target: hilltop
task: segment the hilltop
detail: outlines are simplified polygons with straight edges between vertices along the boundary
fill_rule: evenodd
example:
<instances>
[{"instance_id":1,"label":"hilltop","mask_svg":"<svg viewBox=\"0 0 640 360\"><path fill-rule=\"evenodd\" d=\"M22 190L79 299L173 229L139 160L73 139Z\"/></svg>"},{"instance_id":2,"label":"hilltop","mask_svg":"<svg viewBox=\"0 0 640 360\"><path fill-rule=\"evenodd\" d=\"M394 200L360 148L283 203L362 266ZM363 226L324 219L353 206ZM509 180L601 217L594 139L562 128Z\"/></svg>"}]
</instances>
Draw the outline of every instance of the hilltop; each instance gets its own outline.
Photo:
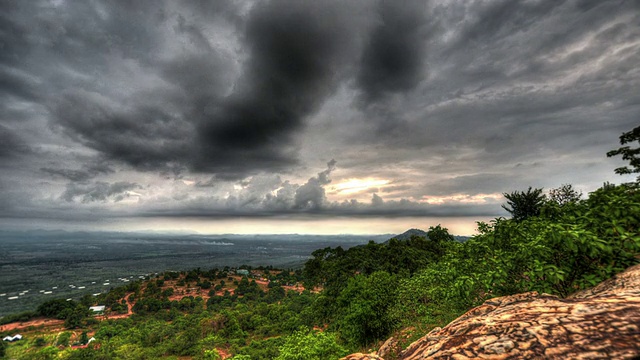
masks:
<instances>
[{"instance_id":1,"label":"hilltop","mask_svg":"<svg viewBox=\"0 0 640 360\"><path fill-rule=\"evenodd\" d=\"M413 228L408 230L401 234L393 236L392 238L394 238L398 240L409 240L412 236L416 236L428 238L428 234L427 232L420 229L417 229ZM387 242L389 241L388 239Z\"/></svg>"},{"instance_id":2,"label":"hilltop","mask_svg":"<svg viewBox=\"0 0 640 360\"><path fill-rule=\"evenodd\" d=\"M429 239L429 235L427 231L413 228L408 230L401 234L396 235L388 239L383 243L388 243L391 239L395 239L401 241L406 241L410 239L414 236L423 237ZM455 240L459 242L464 242L471 238L470 236L452 235Z\"/></svg>"}]
</instances>

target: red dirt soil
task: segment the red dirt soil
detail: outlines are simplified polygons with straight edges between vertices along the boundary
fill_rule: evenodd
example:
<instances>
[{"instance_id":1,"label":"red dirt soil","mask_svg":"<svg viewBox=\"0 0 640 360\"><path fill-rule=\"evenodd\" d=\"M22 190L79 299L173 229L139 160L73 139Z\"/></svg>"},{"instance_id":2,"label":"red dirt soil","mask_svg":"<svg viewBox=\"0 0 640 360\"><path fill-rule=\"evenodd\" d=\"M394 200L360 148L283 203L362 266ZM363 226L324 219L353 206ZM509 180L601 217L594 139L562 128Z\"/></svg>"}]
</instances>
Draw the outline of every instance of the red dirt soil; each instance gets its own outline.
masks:
<instances>
[{"instance_id":1,"label":"red dirt soil","mask_svg":"<svg viewBox=\"0 0 640 360\"><path fill-rule=\"evenodd\" d=\"M3 325L0 326L0 332L20 330L26 329L30 327L45 327L50 329L48 330L54 330L58 328L62 328L64 324L63 320L43 318L36 319L24 322L16 322Z\"/></svg>"}]
</instances>

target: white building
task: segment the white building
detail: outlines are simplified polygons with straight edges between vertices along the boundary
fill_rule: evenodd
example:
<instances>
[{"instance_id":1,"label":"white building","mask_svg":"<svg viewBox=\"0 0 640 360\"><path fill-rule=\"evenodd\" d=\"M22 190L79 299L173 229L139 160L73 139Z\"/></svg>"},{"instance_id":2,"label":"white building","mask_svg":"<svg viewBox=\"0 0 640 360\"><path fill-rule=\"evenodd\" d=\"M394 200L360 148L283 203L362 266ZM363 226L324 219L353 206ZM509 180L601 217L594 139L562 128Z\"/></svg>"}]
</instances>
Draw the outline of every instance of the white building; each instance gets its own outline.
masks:
<instances>
[{"instance_id":1,"label":"white building","mask_svg":"<svg viewBox=\"0 0 640 360\"><path fill-rule=\"evenodd\" d=\"M7 341L11 342L23 339L21 334L16 334L18 335L11 336L7 336L3 338L3 341Z\"/></svg>"},{"instance_id":2,"label":"white building","mask_svg":"<svg viewBox=\"0 0 640 360\"><path fill-rule=\"evenodd\" d=\"M95 313L103 313L105 311L105 307L104 305L101 305L97 306L91 306L89 309Z\"/></svg>"}]
</instances>

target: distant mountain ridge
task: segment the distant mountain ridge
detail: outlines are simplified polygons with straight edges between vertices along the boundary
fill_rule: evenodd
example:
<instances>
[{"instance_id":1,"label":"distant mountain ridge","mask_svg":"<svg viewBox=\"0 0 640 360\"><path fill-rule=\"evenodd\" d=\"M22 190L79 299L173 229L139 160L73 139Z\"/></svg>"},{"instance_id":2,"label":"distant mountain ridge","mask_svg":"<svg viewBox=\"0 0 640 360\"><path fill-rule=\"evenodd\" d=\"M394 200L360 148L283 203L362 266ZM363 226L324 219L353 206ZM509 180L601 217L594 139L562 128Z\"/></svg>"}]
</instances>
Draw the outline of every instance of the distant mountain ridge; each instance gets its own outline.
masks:
<instances>
[{"instance_id":1,"label":"distant mountain ridge","mask_svg":"<svg viewBox=\"0 0 640 360\"><path fill-rule=\"evenodd\" d=\"M408 230L401 234L391 237L400 240L408 240L413 236L425 237L426 238L428 237L428 233L426 231L419 229L413 228Z\"/></svg>"},{"instance_id":2,"label":"distant mountain ridge","mask_svg":"<svg viewBox=\"0 0 640 360\"><path fill-rule=\"evenodd\" d=\"M384 244L388 244L389 240L394 239L394 238L398 240L403 241L409 240L412 236L416 236L428 238L428 233L425 231L420 229L412 228L399 235L396 235L385 241ZM467 236L453 235L455 240L459 242L464 242L466 241L471 237Z\"/></svg>"}]
</instances>

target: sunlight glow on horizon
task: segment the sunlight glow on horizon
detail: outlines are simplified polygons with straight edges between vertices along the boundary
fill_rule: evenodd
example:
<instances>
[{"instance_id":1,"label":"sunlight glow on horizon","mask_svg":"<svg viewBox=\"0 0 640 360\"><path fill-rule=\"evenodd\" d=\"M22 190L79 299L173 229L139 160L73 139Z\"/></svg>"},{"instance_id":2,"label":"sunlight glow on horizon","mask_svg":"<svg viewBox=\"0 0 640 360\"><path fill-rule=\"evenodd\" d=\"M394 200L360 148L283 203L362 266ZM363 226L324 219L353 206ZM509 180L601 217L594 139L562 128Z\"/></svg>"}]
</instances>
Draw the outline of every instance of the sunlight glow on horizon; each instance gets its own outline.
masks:
<instances>
[{"instance_id":1,"label":"sunlight glow on horizon","mask_svg":"<svg viewBox=\"0 0 640 360\"><path fill-rule=\"evenodd\" d=\"M390 180L370 178L351 178L336 184L330 188L334 192L341 194L352 194L368 190L372 188L376 188L390 183Z\"/></svg>"},{"instance_id":2,"label":"sunlight glow on horizon","mask_svg":"<svg viewBox=\"0 0 640 360\"><path fill-rule=\"evenodd\" d=\"M477 221L490 222L494 217L467 216L469 217L401 217L391 218L373 217L361 218L343 217L319 219L315 218L283 218L229 219L184 218L154 218L104 219L100 222L60 221L41 220L37 224L29 219L12 219L11 223L0 220L0 228L7 230L39 230L93 231L173 233L172 232L213 235L228 234L290 234L313 235L365 235L400 234L411 228L416 228L427 231L430 226L440 225L448 229L452 235L473 235L477 233Z\"/></svg>"},{"instance_id":3,"label":"sunlight glow on horizon","mask_svg":"<svg viewBox=\"0 0 640 360\"><path fill-rule=\"evenodd\" d=\"M476 223L480 221L489 222L493 217L409 217L387 218L360 218L338 217L340 218L322 219L283 218L273 219L218 219L214 220L199 218L183 218L179 219L167 218L157 218L124 222L120 221L116 226L116 231L147 231L152 229L156 231L173 231L196 232L202 234L283 234L332 235L348 234L359 235L400 234L411 228L417 228L427 231L430 226L435 226L439 224L448 229L452 235L472 235L477 233Z\"/></svg>"},{"instance_id":4,"label":"sunlight glow on horizon","mask_svg":"<svg viewBox=\"0 0 640 360\"><path fill-rule=\"evenodd\" d=\"M421 201L431 204L444 204L450 202L464 203L471 204L480 204L485 203L500 202L503 198L503 194L497 193L491 194L479 194L475 195L457 194L446 196L423 196Z\"/></svg>"}]
</instances>

